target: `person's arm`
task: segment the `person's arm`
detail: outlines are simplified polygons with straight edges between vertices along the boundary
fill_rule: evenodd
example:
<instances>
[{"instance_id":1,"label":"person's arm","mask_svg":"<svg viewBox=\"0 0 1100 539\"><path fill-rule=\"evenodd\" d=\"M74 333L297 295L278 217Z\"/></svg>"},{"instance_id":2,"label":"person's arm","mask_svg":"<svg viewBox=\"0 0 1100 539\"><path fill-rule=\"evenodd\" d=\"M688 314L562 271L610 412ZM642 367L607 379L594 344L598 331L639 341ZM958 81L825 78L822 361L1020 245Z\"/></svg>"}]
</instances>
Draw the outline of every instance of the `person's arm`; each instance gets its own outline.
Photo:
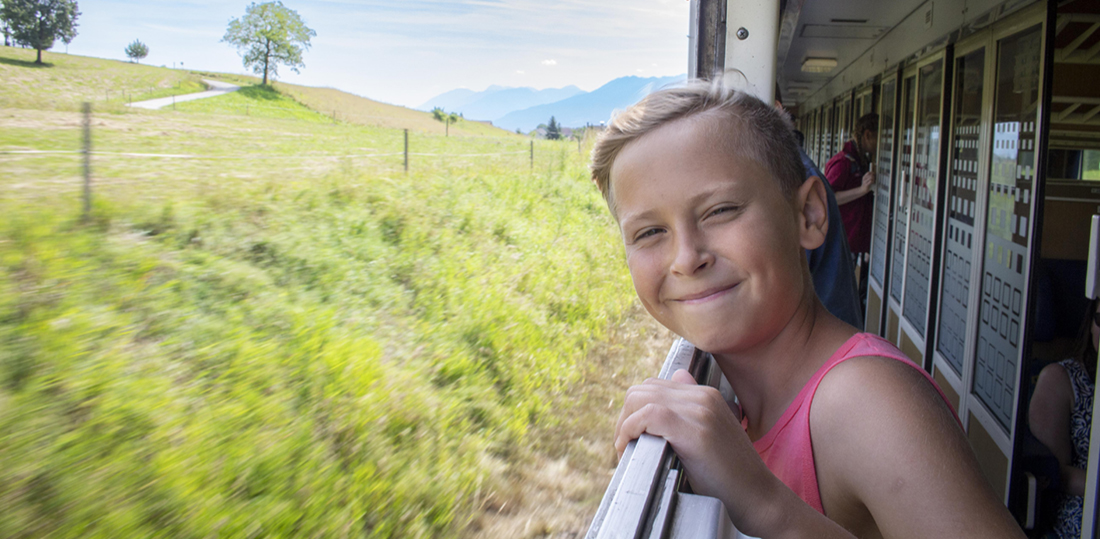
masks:
<instances>
[{"instance_id":1,"label":"person's arm","mask_svg":"<svg viewBox=\"0 0 1100 539\"><path fill-rule=\"evenodd\" d=\"M683 464L694 493L714 497L722 501L735 527L743 533L757 537L795 537L852 538L852 534L808 505L771 473L756 452L733 412L716 389L697 385L686 371L675 372L671 381L651 379L629 390L616 428L615 445L620 457L629 441L647 433L666 438Z\"/></svg>"},{"instance_id":2,"label":"person's arm","mask_svg":"<svg viewBox=\"0 0 1100 539\"><path fill-rule=\"evenodd\" d=\"M1071 466L1072 458L1071 418L1074 402L1072 384L1066 371L1061 365L1054 363L1043 368L1039 376L1029 407L1029 427L1036 438L1046 446L1059 462L1062 490L1070 494L1083 496L1086 477L1085 470Z\"/></svg>"},{"instance_id":3,"label":"person's arm","mask_svg":"<svg viewBox=\"0 0 1100 539\"><path fill-rule=\"evenodd\" d=\"M866 195L871 192L874 184L874 173L869 171L862 176L860 186L848 190L835 192L836 199L838 206L846 204L858 199Z\"/></svg>"},{"instance_id":4,"label":"person's arm","mask_svg":"<svg viewBox=\"0 0 1100 539\"><path fill-rule=\"evenodd\" d=\"M932 386L912 365L882 357L859 357L843 362L826 375L813 399L810 420L815 462L825 510L860 535L869 533L863 526L875 526L883 537L904 538L947 537L989 538L1025 538L1024 534L980 471L979 465L956 418Z\"/></svg>"}]
</instances>

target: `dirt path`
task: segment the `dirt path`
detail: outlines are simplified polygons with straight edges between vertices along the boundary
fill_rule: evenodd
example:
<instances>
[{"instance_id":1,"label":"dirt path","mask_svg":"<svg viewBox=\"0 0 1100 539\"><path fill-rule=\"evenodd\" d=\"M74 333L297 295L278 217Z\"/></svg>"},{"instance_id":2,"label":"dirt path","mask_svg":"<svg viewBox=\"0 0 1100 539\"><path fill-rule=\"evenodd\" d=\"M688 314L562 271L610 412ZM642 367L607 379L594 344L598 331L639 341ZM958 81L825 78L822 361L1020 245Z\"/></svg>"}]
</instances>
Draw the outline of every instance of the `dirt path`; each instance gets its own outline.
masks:
<instances>
[{"instance_id":1,"label":"dirt path","mask_svg":"<svg viewBox=\"0 0 1100 539\"><path fill-rule=\"evenodd\" d=\"M613 473L617 460L612 444L613 429L625 390L632 385L657 374L674 336L636 305L625 323L615 329L606 341L590 351L588 369L584 379L557 400L570 412L558 414L559 425L543 425L531 437L532 450L527 455L517 455L511 463L498 462L496 485L480 501L481 509L464 535L465 539L528 538L577 539L583 538Z\"/></svg>"},{"instance_id":2,"label":"dirt path","mask_svg":"<svg viewBox=\"0 0 1100 539\"><path fill-rule=\"evenodd\" d=\"M203 82L211 89L201 92L174 96L149 100L128 104L127 106L153 110L162 108L176 103L218 96L241 89L239 85L203 79Z\"/></svg>"}]
</instances>

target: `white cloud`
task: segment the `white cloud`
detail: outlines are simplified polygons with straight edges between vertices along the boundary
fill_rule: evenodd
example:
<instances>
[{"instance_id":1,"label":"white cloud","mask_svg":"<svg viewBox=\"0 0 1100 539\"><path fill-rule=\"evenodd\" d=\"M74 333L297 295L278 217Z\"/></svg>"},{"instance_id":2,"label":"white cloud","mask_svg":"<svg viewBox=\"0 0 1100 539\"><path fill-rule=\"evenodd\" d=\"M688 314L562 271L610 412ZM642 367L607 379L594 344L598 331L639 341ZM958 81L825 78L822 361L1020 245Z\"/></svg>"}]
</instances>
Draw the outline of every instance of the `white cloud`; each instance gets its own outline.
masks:
<instances>
[{"instance_id":1,"label":"white cloud","mask_svg":"<svg viewBox=\"0 0 1100 539\"><path fill-rule=\"evenodd\" d=\"M516 73L521 75L525 74L525 71L521 70L516 70Z\"/></svg>"},{"instance_id":2,"label":"white cloud","mask_svg":"<svg viewBox=\"0 0 1100 539\"><path fill-rule=\"evenodd\" d=\"M548 66L552 66L557 65L557 61L553 59L546 59L541 62L542 65Z\"/></svg>"}]
</instances>

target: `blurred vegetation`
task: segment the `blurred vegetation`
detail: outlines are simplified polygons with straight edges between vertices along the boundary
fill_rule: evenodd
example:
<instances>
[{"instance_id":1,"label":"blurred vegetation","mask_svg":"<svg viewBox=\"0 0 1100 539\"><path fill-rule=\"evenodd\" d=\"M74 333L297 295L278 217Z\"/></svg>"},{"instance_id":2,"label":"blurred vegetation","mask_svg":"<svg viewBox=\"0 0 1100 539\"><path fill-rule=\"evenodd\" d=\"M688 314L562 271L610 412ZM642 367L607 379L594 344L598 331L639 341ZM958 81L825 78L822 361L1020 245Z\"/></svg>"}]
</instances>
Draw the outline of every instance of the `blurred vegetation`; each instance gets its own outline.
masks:
<instances>
[{"instance_id":1,"label":"blurred vegetation","mask_svg":"<svg viewBox=\"0 0 1100 539\"><path fill-rule=\"evenodd\" d=\"M576 144L538 141L532 168L525 138L416 135L410 174L403 174L401 130L332 121L288 100L279 104L302 112L291 116L239 115L235 107L269 105L273 97L246 90L162 112L109 108L94 120L94 207L90 222L80 221L80 155L0 155L0 418L0 537L452 537L464 528L491 486L489 461L522 451L531 428L549 428L572 411L555 396L578 380L580 362L633 302L616 231L589 179ZM6 83L0 85L0 150L79 150L80 119L74 102L13 97ZM36 77L45 95L84 98ZM133 157L111 152L187 154L188 158ZM3 76L32 68L0 63ZM53 62L100 62L55 54Z\"/></svg>"}]
</instances>

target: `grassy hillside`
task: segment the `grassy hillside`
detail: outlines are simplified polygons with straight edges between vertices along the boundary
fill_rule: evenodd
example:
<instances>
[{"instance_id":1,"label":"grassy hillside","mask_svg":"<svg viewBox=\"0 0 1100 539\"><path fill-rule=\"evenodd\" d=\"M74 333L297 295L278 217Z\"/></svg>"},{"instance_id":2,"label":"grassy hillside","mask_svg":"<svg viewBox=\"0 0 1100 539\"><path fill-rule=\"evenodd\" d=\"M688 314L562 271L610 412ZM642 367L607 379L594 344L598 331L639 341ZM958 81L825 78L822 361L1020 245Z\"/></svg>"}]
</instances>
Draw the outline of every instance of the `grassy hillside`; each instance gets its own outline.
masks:
<instances>
[{"instance_id":1,"label":"grassy hillside","mask_svg":"<svg viewBox=\"0 0 1100 539\"><path fill-rule=\"evenodd\" d=\"M0 537L452 537L464 532L481 506L499 501L503 470L530 450L532 431L550 429L580 413L563 392L594 372L583 363L590 349L618 324L633 301L614 225L587 178L583 158L573 143L538 142L531 168L526 138L413 133L411 171L403 173L403 131L330 118L306 107L308 91L289 97L257 88L161 111L138 111L108 103L94 116L93 209L90 221L80 221L81 157L78 153L11 153L25 151L73 152L80 148L80 118L72 105L93 92L92 82L136 88L157 80L163 90L191 75L129 64L48 54L49 68L31 67L11 58L27 51L0 48L0 162L0 366ZM589 451L583 440L565 441L559 454Z\"/></svg>"},{"instance_id":2,"label":"grassy hillside","mask_svg":"<svg viewBox=\"0 0 1100 539\"><path fill-rule=\"evenodd\" d=\"M205 88L199 77L186 71L169 69L118 61L47 52L43 56L44 66L35 65L36 50L0 46L0 108L29 108L41 110L79 110L81 102L88 101L100 106L110 103L121 104L131 99L135 101L196 92Z\"/></svg>"},{"instance_id":3,"label":"grassy hillside","mask_svg":"<svg viewBox=\"0 0 1100 539\"><path fill-rule=\"evenodd\" d=\"M314 88L280 83L276 83L279 90L291 96L308 107L325 112L334 111L338 120L365 125L374 125L392 128L405 128L438 135L445 135L445 125L435 120L427 113L403 107L381 103L331 88ZM512 132L477 122L464 120L450 126L450 135L455 136L510 136Z\"/></svg>"},{"instance_id":4,"label":"grassy hillside","mask_svg":"<svg viewBox=\"0 0 1100 539\"><path fill-rule=\"evenodd\" d=\"M0 108L27 108L41 110L79 110L81 102L92 102L97 108L119 111L125 103L197 92L206 89L201 80L205 78L249 86L258 86L259 78L244 75L168 69L126 62L48 52L44 56L45 67L34 65L35 50L0 46ZM282 95L331 118L361 125L414 130L424 133L444 135L445 126L424 112L379 102L331 88L316 88L276 82L275 86ZM476 122L461 121L450 126L450 134L457 136L511 136L512 132ZM229 99L216 113L247 115L246 101ZM253 99L264 99L256 94Z\"/></svg>"}]
</instances>

